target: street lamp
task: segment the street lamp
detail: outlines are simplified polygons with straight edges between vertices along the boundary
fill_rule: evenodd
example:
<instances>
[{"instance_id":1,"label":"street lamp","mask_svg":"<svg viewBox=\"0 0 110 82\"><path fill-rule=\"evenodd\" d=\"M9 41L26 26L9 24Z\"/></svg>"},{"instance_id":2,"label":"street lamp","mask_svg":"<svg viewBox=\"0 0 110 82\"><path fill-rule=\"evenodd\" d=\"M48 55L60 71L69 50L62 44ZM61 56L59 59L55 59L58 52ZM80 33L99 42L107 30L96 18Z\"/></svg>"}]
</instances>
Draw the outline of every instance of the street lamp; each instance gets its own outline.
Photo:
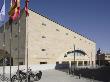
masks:
<instances>
[{"instance_id":1,"label":"street lamp","mask_svg":"<svg viewBox=\"0 0 110 82\"><path fill-rule=\"evenodd\" d=\"M74 47L74 51L70 51L65 54L64 57L67 57L67 55L70 55L68 54L73 53L74 55L74 66L73 70L75 73L75 66L76 68L75 62L75 53L79 53L83 55L88 55L82 50L76 50L75 48L75 44ZM70 62L69 69L70 74L72 72L71 68L71 64Z\"/></svg>"},{"instance_id":2,"label":"street lamp","mask_svg":"<svg viewBox=\"0 0 110 82\"><path fill-rule=\"evenodd\" d=\"M74 47L74 51L70 52L66 52L68 53L63 56L66 57L67 57L68 54L73 53L74 53L74 66L73 71L75 71L75 44ZM69 67L69 74L73 73L72 72L72 69L71 62L70 60Z\"/></svg>"}]
</instances>

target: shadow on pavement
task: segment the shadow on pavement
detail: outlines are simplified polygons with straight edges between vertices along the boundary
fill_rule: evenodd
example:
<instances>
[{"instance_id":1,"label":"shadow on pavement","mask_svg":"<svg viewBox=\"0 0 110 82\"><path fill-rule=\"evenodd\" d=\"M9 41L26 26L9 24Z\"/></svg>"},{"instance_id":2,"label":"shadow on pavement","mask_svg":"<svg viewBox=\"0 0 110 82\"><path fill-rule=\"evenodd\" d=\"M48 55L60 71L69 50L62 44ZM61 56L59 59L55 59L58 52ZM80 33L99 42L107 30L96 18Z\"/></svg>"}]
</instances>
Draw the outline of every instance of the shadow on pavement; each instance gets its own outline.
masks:
<instances>
[{"instance_id":1,"label":"shadow on pavement","mask_svg":"<svg viewBox=\"0 0 110 82\"><path fill-rule=\"evenodd\" d=\"M80 76L85 78L92 79L104 82L110 82L110 67L101 67L99 68L75 68L73 72L72 70L72 74L77 75L75 76ZM57 70L68 73L69 71L69 66L67 65L61 64L57 64L56 66L56 70Z\"/></svg>"}]
</instances>

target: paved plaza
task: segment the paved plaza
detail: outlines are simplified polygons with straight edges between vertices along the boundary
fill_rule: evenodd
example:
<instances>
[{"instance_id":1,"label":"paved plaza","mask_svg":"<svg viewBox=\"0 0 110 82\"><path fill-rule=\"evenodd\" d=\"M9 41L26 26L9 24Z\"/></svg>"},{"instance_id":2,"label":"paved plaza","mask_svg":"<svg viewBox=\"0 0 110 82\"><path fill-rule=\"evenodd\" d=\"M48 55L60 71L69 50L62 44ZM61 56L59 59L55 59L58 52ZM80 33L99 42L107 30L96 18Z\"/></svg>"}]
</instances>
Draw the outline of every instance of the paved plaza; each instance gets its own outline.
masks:
<instances>
[{"instance_id":1,"label":"paved plaza","mask_svg":"<svg viewBox=\"0 0 110 82\"><path fill-rule=\"evenodd\" d=\"M101 82L99 81L94 80L83 78L81 77L79 80L78 76L75 76L69 75L66 73L61 71L55 70L46 70L42 72L44 73L43 74L41 80L37 81L33 81L36 82ZM1 80L0 82L2 82ZM6 80L5 82L7 82ZM17 80L16 82L18 82ZM9 81L8 80L8 82L9 82Z\"/></svg>"},{"instance_id":2,"label":"paved plaza","mask_svg":"<svg viewBox=\"0 0 110 82\"><path fill-rule=\"evenodd\" d=\"M43 71L43 75L40 81L36 81L39 82L99 82L101 81L97 81L83 78L80 79L76 76L73 77L72 75L68 75L67 73L61 71L53 70L49 70L47 71Z\"/></svg>"}]
</instances>

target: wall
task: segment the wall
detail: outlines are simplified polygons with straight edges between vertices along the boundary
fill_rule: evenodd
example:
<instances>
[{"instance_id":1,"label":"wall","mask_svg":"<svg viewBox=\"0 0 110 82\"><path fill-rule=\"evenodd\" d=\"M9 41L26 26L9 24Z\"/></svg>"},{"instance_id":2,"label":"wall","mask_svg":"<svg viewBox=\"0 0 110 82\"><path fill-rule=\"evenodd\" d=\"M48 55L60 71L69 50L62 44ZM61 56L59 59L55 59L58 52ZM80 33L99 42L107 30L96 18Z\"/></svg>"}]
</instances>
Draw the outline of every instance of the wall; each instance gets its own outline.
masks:
<instances>
[{"instance_id":1,"label":"wall","mask_svg":"<svg viewBox=\"0 0 110 82\"><path fill-rule=\"evenodd\" d=\"M19 64L17 63L18 61L18 48L19 50L19 55L20 53L19 59L20 57L19 62L23 62L24 65L25 61L25 47L26 33L26 17L24 13L24 11L22 11L21 14L20 23L18 23L18 20L14 21L12 24L12 33L11 46L11 50L10 47L10 40L11 26L9 23L9 21L5 23L6 30L5 31L5 42L6 44L5 49L9 54L9 56L11 51L11 55L13 59L13 64L15 65ZM3 39L4 34L3 25L0 29L0 49L4 50L3 46L3 42L4 38ZM19 41L19 49L18 46L18 24L20 26Z\"/></svg>"},{"instance_id":2,"label":"wall","mask_svg":"<svg viewBox=\"0 0 110 82\"><path fill-rule=\"evenodd\" d=\"M29 64L38 64L42 61L43 62L48 62L48 64L55 64L57 60L58 61L60 62L65 61L73 61L73 56L65 58L64 57L65 53L69 51L74 50L74 43L76 47L76 49L80 49L86 52L87 54L86 56L77 58L77 61L81 61L79 60L86 61L94 61L94 65L95 63L96 46L96 43L76 33L56 23L30 10L29 11L30 15L29 15L27 24L28 24L29 37L28 41L29 51ZM43 48L43 52L42 50Z\"/></svg>"},{"instance_id":3,"label":"wall","mask_svg":"<svg viewBox=\"0 0 110 82\"><path fill-rule=\"evenodd\" d=\"M79 61L94 61L94 66L95 64L96 44L96 43L79 34L68 29L63 26L56 23L49 19L34 12L30 10L29 11L29 17L26 18L26 17L23 11L21 16L20 23L20 29L19 46L20 62L23 62L23 64L26 64L27 60L26 61L27 55L27 45L28 45L29 63L30 64L38 64L41 62L47 62L47 64L56 64L57 60L60 64L61 63L64 61L74 61L74 57L73 56L69 56L65 58L64 57L65 54L69 51L70 51L74 50L74 46L75 44L75 49L77 49L85 51L88 54L85 56L76 56L76 60ZM13 56L14 60L13 59L14 65L17 65L18 59L18 21L14 21L12 25L12 33L11 50L11 55ZM6 39L5 37L6 45L6 52L7 50L10 55L10 26L8 21L6 24ZM0 49L3 49L3 25L0 29ZM28 38L27 36L28 34ZM91 62L90 63L91 65Z\"/></svg>"}]
</instances>

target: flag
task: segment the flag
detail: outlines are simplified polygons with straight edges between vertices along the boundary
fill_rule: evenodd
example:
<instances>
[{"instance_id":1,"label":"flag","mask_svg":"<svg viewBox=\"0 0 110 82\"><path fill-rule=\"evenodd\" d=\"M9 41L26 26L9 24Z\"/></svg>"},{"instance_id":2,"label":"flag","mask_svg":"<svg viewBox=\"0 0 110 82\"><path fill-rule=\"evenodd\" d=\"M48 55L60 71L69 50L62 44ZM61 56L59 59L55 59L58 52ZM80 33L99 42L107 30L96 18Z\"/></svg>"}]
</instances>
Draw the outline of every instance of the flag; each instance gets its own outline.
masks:
<instances>
[{"instance_id":1,"label":"flag","mask_svg":"<svg viewBox=\"0 0 110 82\"><path fill-rule=\"evenodd\" d=\"M20 0L11 0L11 5L9 13L10 18L13 20L16 20L19 16L20 18Z\"/></svg>"},{"instance_id":2,"label":"flag","mask_svg":"<svg viewBox=\"0 0 110 82\"><path fill-rule=\"evenodd\" d=\"M29 0L26 0L25 3L25 10L26 16L29 16L28 8Z\"/></svg>"},{"instance_id":3,"label":"flag","mask_svg":"<svg viewBox=\"0 0 110 82\"><path fill-rule=\"evenodd\" d=\"M4 21L5 19L5 0L4 1L4 3L0 11L0 21Z\"/></svg>"}]
</instances>

